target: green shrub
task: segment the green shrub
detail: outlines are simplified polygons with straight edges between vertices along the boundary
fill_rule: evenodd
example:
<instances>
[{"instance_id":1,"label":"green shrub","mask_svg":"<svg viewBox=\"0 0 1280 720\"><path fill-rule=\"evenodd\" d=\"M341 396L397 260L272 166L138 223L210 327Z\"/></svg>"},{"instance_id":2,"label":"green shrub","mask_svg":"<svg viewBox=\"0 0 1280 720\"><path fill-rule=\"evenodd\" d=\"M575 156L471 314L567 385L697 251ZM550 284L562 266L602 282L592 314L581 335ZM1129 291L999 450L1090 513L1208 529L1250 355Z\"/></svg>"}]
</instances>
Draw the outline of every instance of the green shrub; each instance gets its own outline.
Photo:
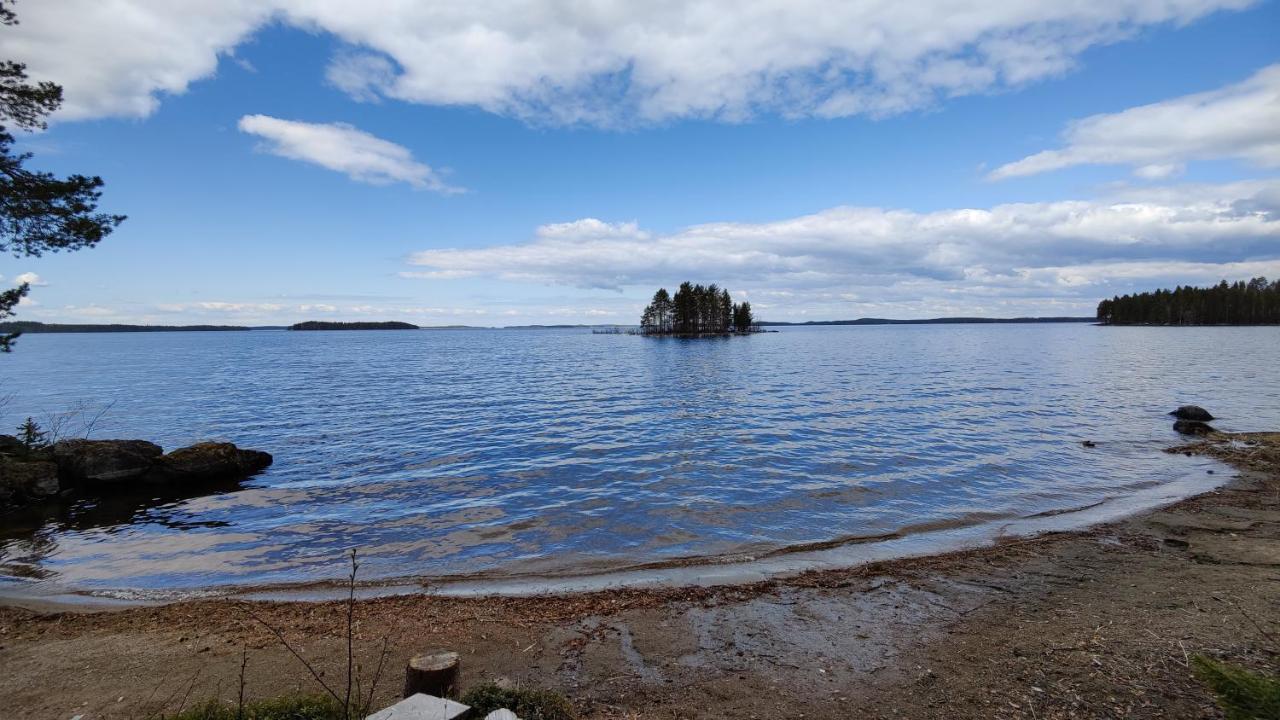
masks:
<instances>
[{"instance_id":1,"label":"green shrub","mask_svg":"<svg viewBox=\"0 0 1280 720\"><path fill-rule=\"evenodd\" d=\"M328 696L287 696L246 703L241 714L236 706L214 700L210 700L173 715L158 715L154 720L343 720L343 707Z\"/></svg>"},{"instance_id":2,"label":"green shrub","mask_svg":"<svg viewBox=\"0 0 1280 720\"><path fill-rule=\"evenodd\" d=\"M461 698L462 703L471 706L476 717L482 718L492 711L504 708L511 710L523 720L573 720L576 716L572 707L565 697L551 690L529 687L521 687L506 689L492 683L483 683L469 689Z\"/></svg>"},{"instance_id":3,"label":"green shrub","mask_svg":"<svg viewBox=\"0 0 1280 720\"><path fill-rule=\"evenodd\" d=\"M1215 661L1204 656L1198 655L1191 659L1196 676L1211 688L1229 720L1280 720L1280 679L1258 674L1241 667Z\"/></svg>"}]
</instances>

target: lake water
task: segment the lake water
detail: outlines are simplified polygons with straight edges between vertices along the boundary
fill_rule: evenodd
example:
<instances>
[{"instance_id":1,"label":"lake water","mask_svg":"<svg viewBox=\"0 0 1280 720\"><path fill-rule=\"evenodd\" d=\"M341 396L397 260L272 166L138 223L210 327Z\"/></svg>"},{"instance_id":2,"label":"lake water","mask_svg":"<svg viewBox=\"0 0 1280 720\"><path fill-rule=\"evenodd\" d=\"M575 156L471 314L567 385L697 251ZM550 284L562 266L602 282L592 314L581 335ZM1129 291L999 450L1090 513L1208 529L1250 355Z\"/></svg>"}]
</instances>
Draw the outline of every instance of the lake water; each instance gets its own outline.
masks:
<instances>
[{"instance_id":1,"label":"lake water","mask_svg":"<svg viewBox=\"0 0 1280 720\"><path fill-rule=\"evenodd\" d=\"M211 438L272 452L275 466L235 491L194 499L78 505L52 513L0 516L0 569L8 586L147 591L307 582L341 577L344 548L360 547L363 579L580 575L653 563L734 561L813 543L885 538L890 544L941 530L998 528L1031 516L1207 487L1205 462L1160 452L1177 440L1166 411L1192 401L1220 415L1220 430L1280 429L1280 328L1106 328L1075 324L791 328L749 337L688 341L561 330L28 335L0 363L6 427L78 406L94 411L107 407L92 436L151 439L169 449Z\"/></svg>"}]
</instances>

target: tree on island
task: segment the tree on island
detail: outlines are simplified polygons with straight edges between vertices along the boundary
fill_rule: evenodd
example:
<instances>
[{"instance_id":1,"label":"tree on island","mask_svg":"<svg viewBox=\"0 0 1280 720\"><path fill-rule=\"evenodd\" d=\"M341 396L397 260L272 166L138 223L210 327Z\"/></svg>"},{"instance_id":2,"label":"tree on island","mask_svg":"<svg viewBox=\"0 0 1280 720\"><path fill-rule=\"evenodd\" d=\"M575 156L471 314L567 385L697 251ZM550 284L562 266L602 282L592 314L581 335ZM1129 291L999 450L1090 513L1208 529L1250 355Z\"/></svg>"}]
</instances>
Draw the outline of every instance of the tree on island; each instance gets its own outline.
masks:
<instances>
[{"instance_id":1,"label":"tree on island","mask_svg":"<svg viewBox=\"0 0 1280 720\"><path fill-rule=\"evenodd\" d=\"M695 285L687 281L680 285L675 295L671 296L665 288L660 288L642 314L641 323L641 333L647 335L670 335L685 336L718 335L753 332L757 330L749 302L734 304L727 289L721 289L714 283L708 286Z\"/></svg>"},{"instance_id":2,"label":"tree on island","mask_svg":"<svg viewBox=\"0 0 1280 720\"><path fill-rule=\"evenodd\" d=\"M102 178L74 174L62 180L50 173L30 170L23 166L32 154L13 152L14 137L6 128L7 122L24 131L43 130L47 125L45 119L61 106L63 88L52 82L29 83L24 64L0 60L0 253L10 253L16 257L40 257L43 253L79 249L95 245L124 220L126 216L97 213L97 203L101 194ZM16 306L29 291L29 283L0 292L0 320L14 315ZM11 0L0 0L0 27L18 24ZM0 334L0 352L8 352L19 333Z\"/></svg>"},{"instance_id":3,"label":"tree on island","mask_svg":"<svg viewBox=\"0 0 1280 720\"><path fill-rule=\"evenodd\" d=\"M1268 282L1265 277L1257 277L1247 282L1241 281L1231 284L1224 280L1214 287L1202 288L1179 286L1173 290L1162 289L1151 292L1120 296L1099 302L1096 317L1103 324L1188 325L1247 325L1280 324L1280 281Z\"/></svg>"}]
</instances>

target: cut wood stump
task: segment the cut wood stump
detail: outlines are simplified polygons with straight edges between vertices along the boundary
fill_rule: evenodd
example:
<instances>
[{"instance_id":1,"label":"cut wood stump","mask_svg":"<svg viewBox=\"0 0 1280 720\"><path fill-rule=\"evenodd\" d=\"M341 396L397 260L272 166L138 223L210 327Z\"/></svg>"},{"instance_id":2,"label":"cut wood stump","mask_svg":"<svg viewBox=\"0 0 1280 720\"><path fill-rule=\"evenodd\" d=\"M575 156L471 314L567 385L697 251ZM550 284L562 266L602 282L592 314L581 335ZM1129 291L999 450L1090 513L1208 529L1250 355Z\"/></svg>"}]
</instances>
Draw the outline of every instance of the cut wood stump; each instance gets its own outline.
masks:
<instances>
[{"instance_id":1,"label":"cut wood stump","mask_svg":"<svg viewBox=\"0 0 1280 720\"><path fill-rule=\"evenodd\" d=\"M409 697L417 693L421 693L442 698L457 698L459 686L460 662L457 652L441 651L416 656L410 659L406 669L404 697Z\"/></svg>"}]
</instances>

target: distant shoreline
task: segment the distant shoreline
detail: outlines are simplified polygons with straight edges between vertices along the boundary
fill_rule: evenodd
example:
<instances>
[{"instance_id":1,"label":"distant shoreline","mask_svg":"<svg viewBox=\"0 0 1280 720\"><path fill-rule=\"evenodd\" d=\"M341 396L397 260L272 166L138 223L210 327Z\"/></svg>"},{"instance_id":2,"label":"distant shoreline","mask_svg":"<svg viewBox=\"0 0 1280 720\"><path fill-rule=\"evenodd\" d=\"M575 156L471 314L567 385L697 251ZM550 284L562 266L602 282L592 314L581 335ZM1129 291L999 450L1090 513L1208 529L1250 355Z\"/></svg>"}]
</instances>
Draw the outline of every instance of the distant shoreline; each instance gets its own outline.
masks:
<instances>
[{"instance_id":1,"label":"distant shoreline","mask_svg":"<svg viewBox=\"0 0 1280 720\"><path fill-rule=\"evenodd\" d=\"M13 333L32 334L55 333L164 332L216 332L247 331L254 329L246 326L197 325L144 325L122 324L66 324L21 321L0 323L0 333Z\"/></svg>"},{"instance_id":2,"label":"distant shoreline","mask_svg":"<svg viewBox=\"0 0 1280 720\"><path fill-rule=\"evenodd\" d=\"M68 324L22 321L0 323L0 333L47 334L176 332L236 332L274 330L381 330L389 329L502 331L507 330L551 330L629 328L638 326L622 324L536 325L493 327L457 325L441 326L417 326L405 323L307 323L323 327L301 327L280 325L258 326L207 325ZM756 324L762 327L793 327L991 324L1071 324L1090 323L1120 327L1249 327L1276 326L1272 324L1227 325L1175 325L1140 323L1101 323L1095 318L1078 317L1016 318L958 318L905 319L863 318L852 320L814 321L801 322L763 321Z\"/></svg>"},{"instance_id":3,"label":"distant shoreline","mask_svg":"<svg viewBox=\"0 0 1280 720\"><path fill-rule=\"evenodd\" d=\"M773 321L761 321L756 324L763 326L825 326L890 325L949 324L1028 324L1051 323L1093 323L1098 321L1093 317L1027 317L1005 318L963 317L941 317L925 319L904 319L862 318L854 320L813 321L799 322Z\"/></svg>"}]
</instances>

